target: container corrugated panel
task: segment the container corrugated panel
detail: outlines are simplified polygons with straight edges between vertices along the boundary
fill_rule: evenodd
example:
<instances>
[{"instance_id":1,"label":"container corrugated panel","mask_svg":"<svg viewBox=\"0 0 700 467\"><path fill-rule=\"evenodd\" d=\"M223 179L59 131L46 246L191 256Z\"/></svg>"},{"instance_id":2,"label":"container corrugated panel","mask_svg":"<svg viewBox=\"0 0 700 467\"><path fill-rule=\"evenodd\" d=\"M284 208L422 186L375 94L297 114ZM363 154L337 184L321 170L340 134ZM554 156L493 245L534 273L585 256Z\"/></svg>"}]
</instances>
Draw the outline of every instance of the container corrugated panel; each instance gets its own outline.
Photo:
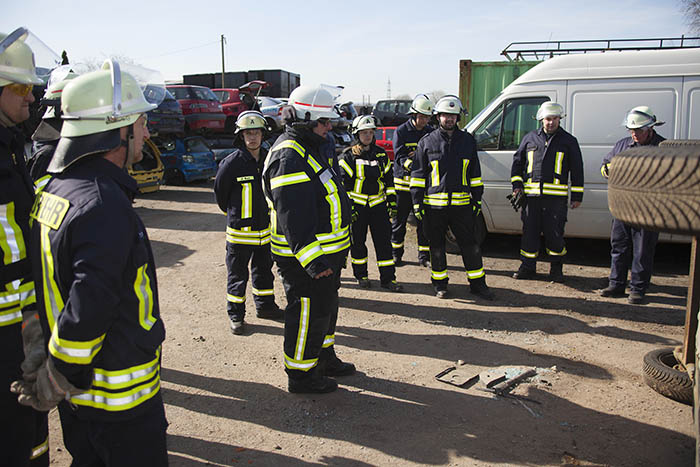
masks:
<instances>
[{"instance_id":1,"label":"container corrugated panel","mask_svg":"<svg viewBox=\"0 0 700 467\"><path fill-rule=\"evenodd\" d=\"M512 82L528 70L540 63L539 61L499 62L474 62L470 60L460 60L460 71L459 96L469 113L468 117L464 120L464 124L469 121L488 105L494 97Z\"/></svg>"}]
</instances>

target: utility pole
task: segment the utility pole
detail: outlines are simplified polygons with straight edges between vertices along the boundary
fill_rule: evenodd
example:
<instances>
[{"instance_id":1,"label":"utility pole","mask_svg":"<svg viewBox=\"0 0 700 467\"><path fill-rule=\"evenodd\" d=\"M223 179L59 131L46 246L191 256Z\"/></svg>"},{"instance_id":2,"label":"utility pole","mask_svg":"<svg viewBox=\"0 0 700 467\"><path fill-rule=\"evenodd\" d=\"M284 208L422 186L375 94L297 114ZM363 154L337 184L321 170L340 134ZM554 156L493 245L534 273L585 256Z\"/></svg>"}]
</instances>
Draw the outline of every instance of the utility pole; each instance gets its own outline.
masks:
<instances>
[{"instance_id":1,"label":"utility pole","mask_svg":"<svg viewBox=\"0 0 700 467\"><path fill-rule=\"evenodd\" d=\"M386 94L387 99L390 99L391 97L391 83L390 78L388 78L387 87L387 96Z\"/></svg>"},{"instance_id":2,"label":"utility pole","mask_svg":"<svg viewBox=\"0 0 700 467\"><path fill-rule=\"evenodd\" d=\"M221 36L221 59L222 63L221 82L221 87L225 89L225 74L224 45L226 41L226 40L223 34Z\"/></svg>"}]
</instances>

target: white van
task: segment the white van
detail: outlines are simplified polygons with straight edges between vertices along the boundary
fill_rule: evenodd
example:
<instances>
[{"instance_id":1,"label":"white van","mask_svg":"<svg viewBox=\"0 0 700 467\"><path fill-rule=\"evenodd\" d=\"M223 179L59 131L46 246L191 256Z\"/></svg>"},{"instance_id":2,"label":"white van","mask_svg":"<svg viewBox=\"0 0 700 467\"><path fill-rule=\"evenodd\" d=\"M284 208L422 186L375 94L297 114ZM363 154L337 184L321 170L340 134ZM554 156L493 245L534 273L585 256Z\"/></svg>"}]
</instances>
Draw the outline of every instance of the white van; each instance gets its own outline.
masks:
<instances>
[{"instance_id":1,"label":"white van","mask_svg":"<svg viewBox=\"0 0 700 467\"><path fill-rule=\"evenodd\" d=\"M668 139L700 139L700 49L680 49L676 50L632 51L569 55L552 58L526 72L502 91L487 107L468 123L466 129L476 137L485 188L482 207L489 232L521 233L522 226L519 214L515 213L505 197L511 192L510 173L513 155L525 134L537 127L536 112L542 101L553 100L563 105L566 113L561 125L578 139L583 154L585 178L583 203L577 210L569 210L566 235L574 237L609 238L612 217L608 210L606 181L600 174L601 161L618 140L628 135L622 123L627 111L639 105L649 105L665 125L655 128L658 133Z\"/></svg>"}]
</instances>

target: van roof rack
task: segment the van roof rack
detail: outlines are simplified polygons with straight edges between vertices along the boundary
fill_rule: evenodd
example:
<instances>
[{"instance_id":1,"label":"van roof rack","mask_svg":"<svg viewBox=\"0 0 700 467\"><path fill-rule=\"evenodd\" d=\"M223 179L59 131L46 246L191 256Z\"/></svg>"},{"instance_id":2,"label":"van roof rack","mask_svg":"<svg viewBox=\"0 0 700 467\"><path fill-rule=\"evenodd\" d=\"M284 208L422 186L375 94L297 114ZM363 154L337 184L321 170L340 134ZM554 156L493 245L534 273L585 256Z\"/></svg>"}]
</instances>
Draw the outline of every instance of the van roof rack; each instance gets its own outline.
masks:
<instances>
[{"instance_id":1,"label":"van roof rack","mask_svg":"<svg viewBox=\"0 0 700 467\"><path fill-rule=\"evenodd\" d=\"M689 48L700 48L700 37L688 37L682 36L673 38L619 39L585 40L526 42L512 42L500 53L510 61L523 61L528 59L543 60L556 56L577 53L600 53L608 51L621 51L634 50L632 51Z\"/></svg>"}]
</instances>

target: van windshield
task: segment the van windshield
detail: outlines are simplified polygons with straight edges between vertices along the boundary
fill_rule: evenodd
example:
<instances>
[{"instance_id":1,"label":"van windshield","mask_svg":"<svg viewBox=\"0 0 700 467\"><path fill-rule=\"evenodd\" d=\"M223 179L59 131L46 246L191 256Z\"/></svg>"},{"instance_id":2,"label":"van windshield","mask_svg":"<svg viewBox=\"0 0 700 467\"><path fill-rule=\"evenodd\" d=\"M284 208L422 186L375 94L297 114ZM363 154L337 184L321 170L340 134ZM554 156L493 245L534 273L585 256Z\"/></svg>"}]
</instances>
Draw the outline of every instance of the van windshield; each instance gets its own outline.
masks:
<instances>
[{"instance_id":1,"label":"van windshield","mask_svg":"<svg viewBox=\"0 0 700 467\"><path fill-rule=\"evenodd\" d=\"M516 150L524 136L529 132L537 128L538 123L535 117L541 103L550 100L548 96L531 97L511 99L506 101L493 110L492 114L473 132L479 150L495 149L500 150Z\"/></svg>"}]
</instances>

